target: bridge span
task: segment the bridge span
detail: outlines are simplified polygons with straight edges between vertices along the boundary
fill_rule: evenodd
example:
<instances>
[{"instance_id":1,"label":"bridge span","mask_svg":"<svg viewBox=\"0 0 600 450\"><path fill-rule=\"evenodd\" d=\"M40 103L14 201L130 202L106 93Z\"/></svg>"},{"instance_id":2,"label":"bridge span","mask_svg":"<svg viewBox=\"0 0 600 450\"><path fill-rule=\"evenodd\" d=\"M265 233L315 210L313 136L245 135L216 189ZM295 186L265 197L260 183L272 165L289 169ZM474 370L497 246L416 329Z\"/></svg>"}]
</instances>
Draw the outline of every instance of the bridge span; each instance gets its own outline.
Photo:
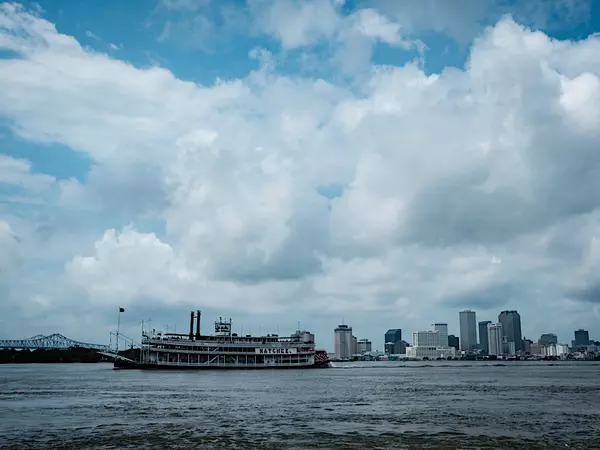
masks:
<instances>
[{"instance_id":1,"label":"bridge span","mask_svg":"<svg viewBox=\"0 0 600 450\"><path fill-rule=\"evenodd\" d=\"M31 350L40 349L66 350L72 347L75 347L105 351L109 350L109 346L75 341L60 334L57 333L45 336L43 335L38 335L22 340L0 340L0 349L33 349Z\"/></svg>"}]
</instances>

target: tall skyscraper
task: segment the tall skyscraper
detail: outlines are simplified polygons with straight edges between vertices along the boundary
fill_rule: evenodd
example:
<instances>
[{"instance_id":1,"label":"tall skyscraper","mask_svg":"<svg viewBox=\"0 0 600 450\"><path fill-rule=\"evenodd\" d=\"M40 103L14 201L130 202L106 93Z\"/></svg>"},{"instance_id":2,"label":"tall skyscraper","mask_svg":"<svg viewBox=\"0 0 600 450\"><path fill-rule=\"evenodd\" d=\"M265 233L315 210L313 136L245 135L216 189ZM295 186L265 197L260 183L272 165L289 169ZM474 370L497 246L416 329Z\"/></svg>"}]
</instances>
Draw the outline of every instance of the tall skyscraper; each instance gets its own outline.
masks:
<instances>
[{"instance_id":1,"label":"tall skyscraper","mask_svg":"<svg viewBox=\"0 0 600 450\"><path fill-rule=\"evenodd\" d=\"M546 334L542 334L538 341L539 344L543 346L554 345L558 343L558 340L556 334L550 333L544 333Z\"/></svg>"},{"instance_id":2,"label":"tall skyscraper","mask_svg":"<svg viewBox=\"0 0 600 450\"><path fill-rule=\"evenodd\" d=\"M498 356L503 354L503 327L501 323L488 323L487 326L487 330L489 351L489 355L494 355Z\"/></svg>"},{"instance_id":3,"label":"tall skyscraper","mask_svg":"<svg viewBox=\"0 0 600 450\"><path fill-rule=\"evenodd\" d=\"M439 336L440 346L442 347L446 347L449 345L448 342L448 324L446 323L434 323L433 326L434 330L439 332Z\"/></svg>"},{"instance_id":4,"label":"tall skyscraper","mask_svg":"<svg viewBox=\"0 0 600 450\"><path fill-rule=\"evenodd\" d=\"M347 359L352 356L354 340L352 334L352 328L347 325L339 325L334 332L334 343L335 357L338 359Z\"/></svg>"},{"instance_id":5,"label":"tall skyscraper","mask_svg":"<svg viewBox=\"0 0 600 450\"><path fill-rule=\"evenodd\" d=\"M386 354L400 354L405 352L406 349L402 350L402 333L401 329L390 329L385 333L384 340L384 350Z\"/></svg>"},{"instance_id":6,"label":"tall skyscraper","mask_svg":"<svg viewBox=\"0 0 600 450\"><path fill-rule=\"evenodd\" d=\"M482 351L489 354L489 345L488 336L487 325L491 323L491 321L480 321L479 323L478 321L479 341L480 347Z\"/></svg>"},{"instance_id":7,"label":"tall skyscraper","mask_svg":"<svg viewBox=\"0 0 600 450\"><path fill-rule=\"evenodd\" d=\"M468 310L459 312L460 336L460 346L462 350L471 350L477 343L477 334L476 315L474 311Z\"/></svg>"},{"instance_id":8,"label":"tall skyscraper","mask_svg":"<svg viewBox=\"0 0 600 450\"><path fill-rule=\"evenodd\" d=\"M575 345L576 347L585 346L589 345L589 333L587 330L579 329L574 332L575 336Z\"/></svg>"},{"instance_id":9,"label":"tall skyscraper","mask_svg":"<svg viewBox=\"0 0 600 450\"><path fill-rule=\"evenodd\" d=\"M516 353L522 350L522 344L521 321L519 313L515 310L510 311L506 310L500 313L498 317L498 322L502 323L503 336L506 337L507 342L514 343L514 351Z\"/></svg>"},{"instance_id":10,"label":"tall skyscraper","mask_svg":"<svg viewBox=\"0 0 600 450\"><path fill-rule=\"evenodd\" d=\"M385 334L384 338L385 342L390 342L394 343L402 340L402 330L400 329L389 329Z\"/></svg>"}]
</instances>

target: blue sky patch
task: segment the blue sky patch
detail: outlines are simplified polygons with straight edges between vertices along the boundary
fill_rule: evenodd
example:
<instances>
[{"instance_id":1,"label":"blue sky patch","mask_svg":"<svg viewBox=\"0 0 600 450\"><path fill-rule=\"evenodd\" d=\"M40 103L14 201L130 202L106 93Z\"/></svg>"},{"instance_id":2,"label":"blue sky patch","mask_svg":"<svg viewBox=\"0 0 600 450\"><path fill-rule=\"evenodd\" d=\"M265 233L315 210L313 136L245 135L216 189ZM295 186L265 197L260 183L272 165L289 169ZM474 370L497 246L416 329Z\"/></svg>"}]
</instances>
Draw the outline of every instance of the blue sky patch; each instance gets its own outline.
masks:
<instances>
[{"instance_id":1,"label":"blue sky patch","mask_svg":"<svg viewBox=\"0 0 600 450\"><path fill-rule=\"evenodd\" d=\"M7 155L17 159L23 159L28 160L31 164L31 173L45 174L50 175L58 179L64 179L75 178L80 182L84 182L86 175L91 167L92 161L90 157L86 153L72 150L68 147L62 144L56 143L37 143L23 139L14 134L6 124L2 126L2 122L0 119L0 154Z\"/></svg>"}]
</instances>

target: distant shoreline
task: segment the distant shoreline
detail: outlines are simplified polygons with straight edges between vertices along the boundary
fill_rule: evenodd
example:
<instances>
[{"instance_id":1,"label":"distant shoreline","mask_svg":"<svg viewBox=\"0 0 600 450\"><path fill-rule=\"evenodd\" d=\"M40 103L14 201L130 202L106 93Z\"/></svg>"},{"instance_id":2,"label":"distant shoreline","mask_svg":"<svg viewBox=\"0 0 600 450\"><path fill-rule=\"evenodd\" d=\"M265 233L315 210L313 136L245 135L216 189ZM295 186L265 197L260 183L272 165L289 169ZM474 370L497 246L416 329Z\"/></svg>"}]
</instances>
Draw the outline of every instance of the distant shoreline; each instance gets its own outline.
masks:
<instances>
[{"instance_id":1,"label":"distant shoreline","mask_svg":"<svg viewBox=\"0 0 600 450\"><path fill-rule=\"evenodd\" d=\"M56 364L83 363L90 364L104 362L111 362L106 358L99 354L97 350L82 348L72 348L61 350L58 349L54 350L43 349L31 350L20 350L8 349L0 350L0 364ZM124 355L131 351L119 352Z\"/></svg>"},{"instance_id":2,"label":"distant shoreline","mask_svg":"<svg viewBox=\"0 0 600 450\"><path fill-rule=\"evenodd\" d=\"M485 359L481 358L473 359L411 359L372 360L331 360L332 363L375 363L398 362L409 362L432 363L460 363L464 362L487 363L506 363L541 362L600 362L600 356L597 356L593 359L581 359L544 358L509 359Z\"/></svg>"}]
</instances>

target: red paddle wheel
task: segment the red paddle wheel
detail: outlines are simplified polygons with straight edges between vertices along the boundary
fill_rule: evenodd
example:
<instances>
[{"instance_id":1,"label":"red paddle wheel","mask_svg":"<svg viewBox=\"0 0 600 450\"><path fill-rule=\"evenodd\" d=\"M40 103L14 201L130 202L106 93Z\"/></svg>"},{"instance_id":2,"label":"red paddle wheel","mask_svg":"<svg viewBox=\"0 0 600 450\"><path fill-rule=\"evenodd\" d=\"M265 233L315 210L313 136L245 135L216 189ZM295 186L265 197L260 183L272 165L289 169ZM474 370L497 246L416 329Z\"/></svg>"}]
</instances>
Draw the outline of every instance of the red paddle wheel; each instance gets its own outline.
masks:
<instances>
[{"instance_id":1,"label":"red paddle wheel","mask_svg":"<svg viewBox=\"0 0 600 450\"><path fill-rule=\"evenodd\" d=\"M330 360L326 351L322 350L316 350L315 353L315 360L314 367L321 368L326 368L330 367Z\"/></svg>"}]
</instances>

